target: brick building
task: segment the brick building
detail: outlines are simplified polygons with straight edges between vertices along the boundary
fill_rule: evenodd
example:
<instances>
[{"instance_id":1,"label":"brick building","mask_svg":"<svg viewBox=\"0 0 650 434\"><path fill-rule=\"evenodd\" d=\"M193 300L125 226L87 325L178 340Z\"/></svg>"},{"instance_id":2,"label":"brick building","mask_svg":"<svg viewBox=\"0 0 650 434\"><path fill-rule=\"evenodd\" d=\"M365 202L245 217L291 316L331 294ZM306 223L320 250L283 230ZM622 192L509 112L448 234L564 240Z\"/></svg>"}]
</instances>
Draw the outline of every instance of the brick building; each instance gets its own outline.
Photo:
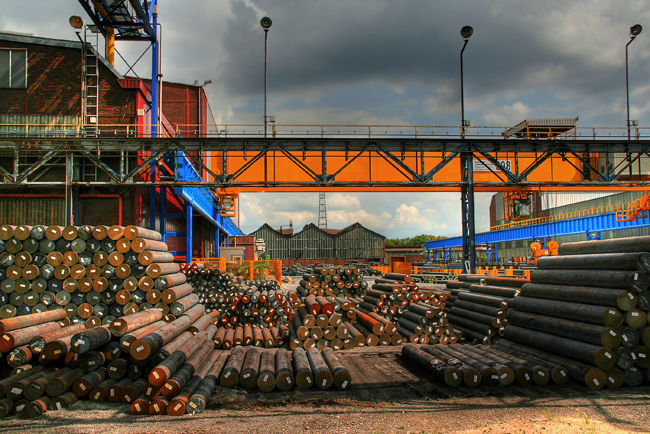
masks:
<instances>
[{"instance_id":1,"label":"brick building","mask_svg":"<svg viewBox=\"0 0 650 434\"><path fill-rule=\"evenodd\" d=\"M55 131L56 135L75 136L82 134L85 126L83 93L84 75L84 47L81 42L35 37L29 35L0 32L0 135L47 135ZM75 161L73 194L75 198L74 224L113 224L150 226L152 194L156 208L160 207L160 198L164 197L166 214L184 213L184 201L166 189L130 188L107 186L84 187L83 182L109 181L109 176L84 158ZM150 81L123 76L95 51L98 66L97 129L99 137L117 132L134 136L146 136L150 120L149 95ZM0 224L65 224L65 199L61 185L47 185L48 181L65 179L65 164L52 160L26 179L26 184L38 180L38 186L22 187L0 185ZM166 135L196 136L205 131L207 120L207 100L202 86L163 82L160 91L163 130ZM198 213L193 220L193 256L209 257L214 255L217 229ZM185 220L173 218L159 219L160 212L156 211L156 229L180 235L166 239L171 251L185 251ZM12 157L0 155L0 167L11 174L14 170ZM117 171L119 159L102 154L101 161ZM142 160L133 155L126 163L134 167ZM163 175L165 160L156 167L156 177ZM34 164L33 160L20 161L20 170Z\"/></svg>"}]
</instances>

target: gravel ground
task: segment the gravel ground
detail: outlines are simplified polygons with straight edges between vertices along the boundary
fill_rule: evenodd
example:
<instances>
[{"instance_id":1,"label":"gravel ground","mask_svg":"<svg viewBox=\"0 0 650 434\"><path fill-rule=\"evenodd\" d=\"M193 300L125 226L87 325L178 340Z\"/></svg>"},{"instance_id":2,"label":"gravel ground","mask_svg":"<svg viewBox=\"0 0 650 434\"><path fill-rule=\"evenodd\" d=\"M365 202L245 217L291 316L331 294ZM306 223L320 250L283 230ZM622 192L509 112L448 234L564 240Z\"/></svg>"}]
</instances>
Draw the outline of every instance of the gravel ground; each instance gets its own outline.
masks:
<instances>
[{"instance_id":1,"label":"gravel ground","mask_svg":"<svg viewBox=\"0 0 650 434\"><path fill-rule=\"evenodd\" d=\"M512 385L507 387L448 388L401 356L399 347L366 347L338 353L341 361L351 373L353 382L349 389L275 391L270 393L218 388L204 413L179 417L159 416L131 416L128 405L78 401L68 410L50 412L37 419L27 420L12 417L0 422L0 433L142 433L292 433L296 432L341 433L602 433L650 432L650 414L648 410L650 386L593 391L578 384L535 386Z\"/></svg>"},{"instance_id":2,"label":"gravel ground","mask_svg":"<svg viewBox=\"0 0 650 434\"><path fill-rule=\"evenodd\" d=\"M531 399L524 397L500 398L464 398L386 402L375 402L340 399L326 400L305 398L287 402L252 401L242 393L226 394L212 402L208 411L200 415L177 417L155 416L131 416L126 405L109 406L85 401L77 404L74 411L51 412L39 419L28 421L12 419L0 422L2 433L142 433L284 433L305 432L330 433L613 433L648 432L649 420L647 405L650 390L646 389L612 394L604 392L591 396L571 399L555 398Z\"/></svg>"}]
</instances>

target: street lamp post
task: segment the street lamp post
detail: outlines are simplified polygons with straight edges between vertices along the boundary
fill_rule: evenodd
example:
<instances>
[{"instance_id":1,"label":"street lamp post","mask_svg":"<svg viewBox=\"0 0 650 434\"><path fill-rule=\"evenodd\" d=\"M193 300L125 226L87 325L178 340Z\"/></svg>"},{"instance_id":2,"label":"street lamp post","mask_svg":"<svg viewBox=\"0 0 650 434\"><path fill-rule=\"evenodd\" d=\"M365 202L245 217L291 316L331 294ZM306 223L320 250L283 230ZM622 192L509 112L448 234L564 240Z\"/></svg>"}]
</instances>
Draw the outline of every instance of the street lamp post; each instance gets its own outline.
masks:
<instances>
[{"instance_id":1,"label":"street lamp post","mask_svg":"<svg viewBox=\"0 0 650 434\"><path fill-rule=\"evenodd\" d=\"M267 114L267 49L268 33L270 28L272 24L272 20L268 17L263 17L260 22L261 25L264 30L265 34L265 42L264 65L264 136L267 137L267 123L268 119Z\"/></svg>"},{"instance_id":2,"label":"street lamp post","mask_svg":"<svg viewBox=\"0 0 650 434\"><path fill-rule=\"evenodd\" d=\"M642 32L642 27L639 23L630 28L630 41L626 44L625 49L626 73L626 91L627 113L627 125L628 141L631 137L630 132L630 115L629 92L628 64L628 47L635 38Z\"/></svg>"},{"instance_id":3,"label":"street lamp post","mask_svg":"<svg viewBox=\"0 0 650 434\"><path fill-rule=\"evenodd\" d=\"M462 260L463 272L474 274L476 270L475 235L474 191L473 174L473 153L471 149L461 153L461 180L462 184L461 191L462 231L463 245L463 256ZM460 32L464 42L460 55L461 87L461 139L465 138L465 129L466 123L464 111L464 94L463 71L463 53L470 37L473 33L473 28L470 26L464 26Z\"/></svg>"},{"instance_id":4,"label":"street lamp post","mask_svg":"<svg viewBox=\"0 0 650 434\"><path fill-rule=\"evenodd\" d=\"M463 68L463 53L471 35L473 34L473 28L470 26L464 26L461 30L461 35L464 41L464 43L460 53L460 70L461 92L461 121L462 119L461 128L461 138L464 138L465 125L464 104L464 91Z\"/></svg>"}]
</instances>

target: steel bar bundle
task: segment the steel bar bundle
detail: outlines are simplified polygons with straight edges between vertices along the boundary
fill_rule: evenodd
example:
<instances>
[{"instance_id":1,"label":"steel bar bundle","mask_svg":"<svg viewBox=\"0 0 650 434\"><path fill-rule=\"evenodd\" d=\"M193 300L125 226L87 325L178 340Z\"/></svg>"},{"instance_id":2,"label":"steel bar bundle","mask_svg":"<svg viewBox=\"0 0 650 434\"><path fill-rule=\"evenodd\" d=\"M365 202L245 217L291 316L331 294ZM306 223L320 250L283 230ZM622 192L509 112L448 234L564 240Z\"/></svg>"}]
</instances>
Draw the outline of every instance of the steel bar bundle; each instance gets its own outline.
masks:
<instances>
[{"instance_id":1,"label":"steel bar bundle","mask_svg":"<svg viewBox=\"0 0 650 434\"><path fill-rule=\"evenodd\" d=\"M18 317L29 314L63 309L67 315L63 320L68 324L85 324L87 328L110 324L113 319L155 307L162 309L164 315L168 314L174 302L179 303L174 313L176 317L196 301L181 299L188 296L190 292L184 291L185 275L181 273L179 264L173 263L173 255L169 253L160 233L135 226L16 226L2 225L0 229L0 238L5 246L0 255L0 314L3 318ZM165 291L174 293L178 296L170 303L163 302L161 294Z\"/></svg>"},{"instance_id":2,"label":"steel bar bundle","mask_svg":"<svg viewBox=\"0 0 650 434\"><path fill-rule=\"evenodd\" d=\"M32 363L40 360L48 364L22 368L10 377L0 380L0 412L6 411L28 418L37 417L44 412L66 408L79 399L128 403L135 412L145 414L143 410L146 402L148 412L150 401L162 392L172 406L168 413L176 414L185 405L207 372L206 359L214 347L213 339L217 328L211 322L202 305L197 304L169 323L162 320L162 310L153 308L115 319L110 324L87 329L84 324L62 326L61 319L65 318L65 310L51 311L2 320L1 326L5 331L0 340L8 347L15 346L12 351L27 348L21 354L31 354L30 344L40 349L40 356L32 356ZM161 360L156 351L161 352L164 347L169 351ZM125 338L130 338L130 345L124 346ZM162 376L162 382L152 380ZM211 360L215 360L217 355L212 353Z\"/></svg>"},{"instance_id":3,"label":"steel bar bundle","mask_svg":"<svg viewBox=\"0 0 650 434\"><path fill-rule=\"evenodd\" d=\"M302 274L302 278L297 289L298 294L302 296L321 296L342 297L358 295L362 293L368 287L368 283L363 280L363 276L358 267L316 267L309 273Z\"/></svg>"},{"instance_id":4,"label":"steel bar bundle","mask_svg":"<svg viewBox=\"0 0 650 434\"><path fill-rule=\"evenodd\" d=\"M502 337L509 322L508 318L510 305L519 293L522 286L530 282L526 279L494 276L460 275L458 282L450 281L446 283L449 295L445 301L445 311L450 324L456 330L463 333L465 340L490 345Z\"/></svg>"},{"instance_id":5,"label":"steel bar bundle","mask_svg":"<svg viewBox=\"0 0 650 434\"><path fill-rule=\"evenodd\" d=\"M609 387L632 386L644 382L650 367L649 353L650 337L648 322L650 307L650 276L650 259L648 237L637 237L561 244L559 250L560 256L541 257L538 262L538 269L531 274L531 283L524 284L509 306L515 310L508 317L511 324L504 332L509 348L530 353L540 352L545 360L560 357L573 361L571 376L593 388L605 385ZM593 369L603 371L603 375Z\"/></svg>"},{"instance_id":6,"label":"steel bar bundle","mask_svg":"<svg viewBox=\"0 0 650 434\"><path fill-rule=\"evenodd\" d=\"M219 324L225 328L243 328L246 324L263 329L278 328L292 320L294 313L290 303L285 297L277 282L269 279L263 280L246 280L224 270L203 268L190 266L182 268L182 272L187 275L187 280L201 303L205 305L207 313L214 313L215 324Z\"/></svg>"}]
</instances>

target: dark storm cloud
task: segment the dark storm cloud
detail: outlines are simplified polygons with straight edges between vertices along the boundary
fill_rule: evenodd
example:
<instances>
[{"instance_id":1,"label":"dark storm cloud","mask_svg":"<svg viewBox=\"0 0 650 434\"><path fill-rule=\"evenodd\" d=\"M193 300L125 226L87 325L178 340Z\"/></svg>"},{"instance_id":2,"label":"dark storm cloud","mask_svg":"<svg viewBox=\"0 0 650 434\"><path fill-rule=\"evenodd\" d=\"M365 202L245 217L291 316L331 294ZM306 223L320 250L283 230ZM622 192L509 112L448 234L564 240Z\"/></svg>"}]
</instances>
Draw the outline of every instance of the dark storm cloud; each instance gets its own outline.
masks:
<instances>
[{"instance_id":1,"label":"dark storm cloud","mask_svg":"<svg viewBox=\"0 0 650 434\"><path fill-rule=\"evenodd\" d=\"M269 78L276 94L297 95L304 91L336 86L346 87L372 81L394 86L408 86L419 82L427 85L457 87L459 71L459 53L463 43L458 30L467 23L476 29L465 52L467 90L477 97L513 91L530 91L549 86L560 92L567 90L580 94L607 93L621 77L621 61L601 62L588 54L597 50L600 42L592 35L612 31L611 26L619 26L621 49L626 41L627 24L618 23L624 18L616 16L617 5L606 1L604 7L593 9L591 18L581 22L571 21L574 14L579 20L581 15L564 2L443 2L421 1L395 2L363 1L334 1L322 2L284 1L279 3L255 2L257 10L243 2L232 2L232 16L227 22L223 40L225 55L221 70L223 82L229 92L243 97L258 95L263 71L263 32L259 24L259 11L269 15L274 23L269 35ZM553 38L554 34L568 34L564 39Z\"/></svg>"}]
</instances>

